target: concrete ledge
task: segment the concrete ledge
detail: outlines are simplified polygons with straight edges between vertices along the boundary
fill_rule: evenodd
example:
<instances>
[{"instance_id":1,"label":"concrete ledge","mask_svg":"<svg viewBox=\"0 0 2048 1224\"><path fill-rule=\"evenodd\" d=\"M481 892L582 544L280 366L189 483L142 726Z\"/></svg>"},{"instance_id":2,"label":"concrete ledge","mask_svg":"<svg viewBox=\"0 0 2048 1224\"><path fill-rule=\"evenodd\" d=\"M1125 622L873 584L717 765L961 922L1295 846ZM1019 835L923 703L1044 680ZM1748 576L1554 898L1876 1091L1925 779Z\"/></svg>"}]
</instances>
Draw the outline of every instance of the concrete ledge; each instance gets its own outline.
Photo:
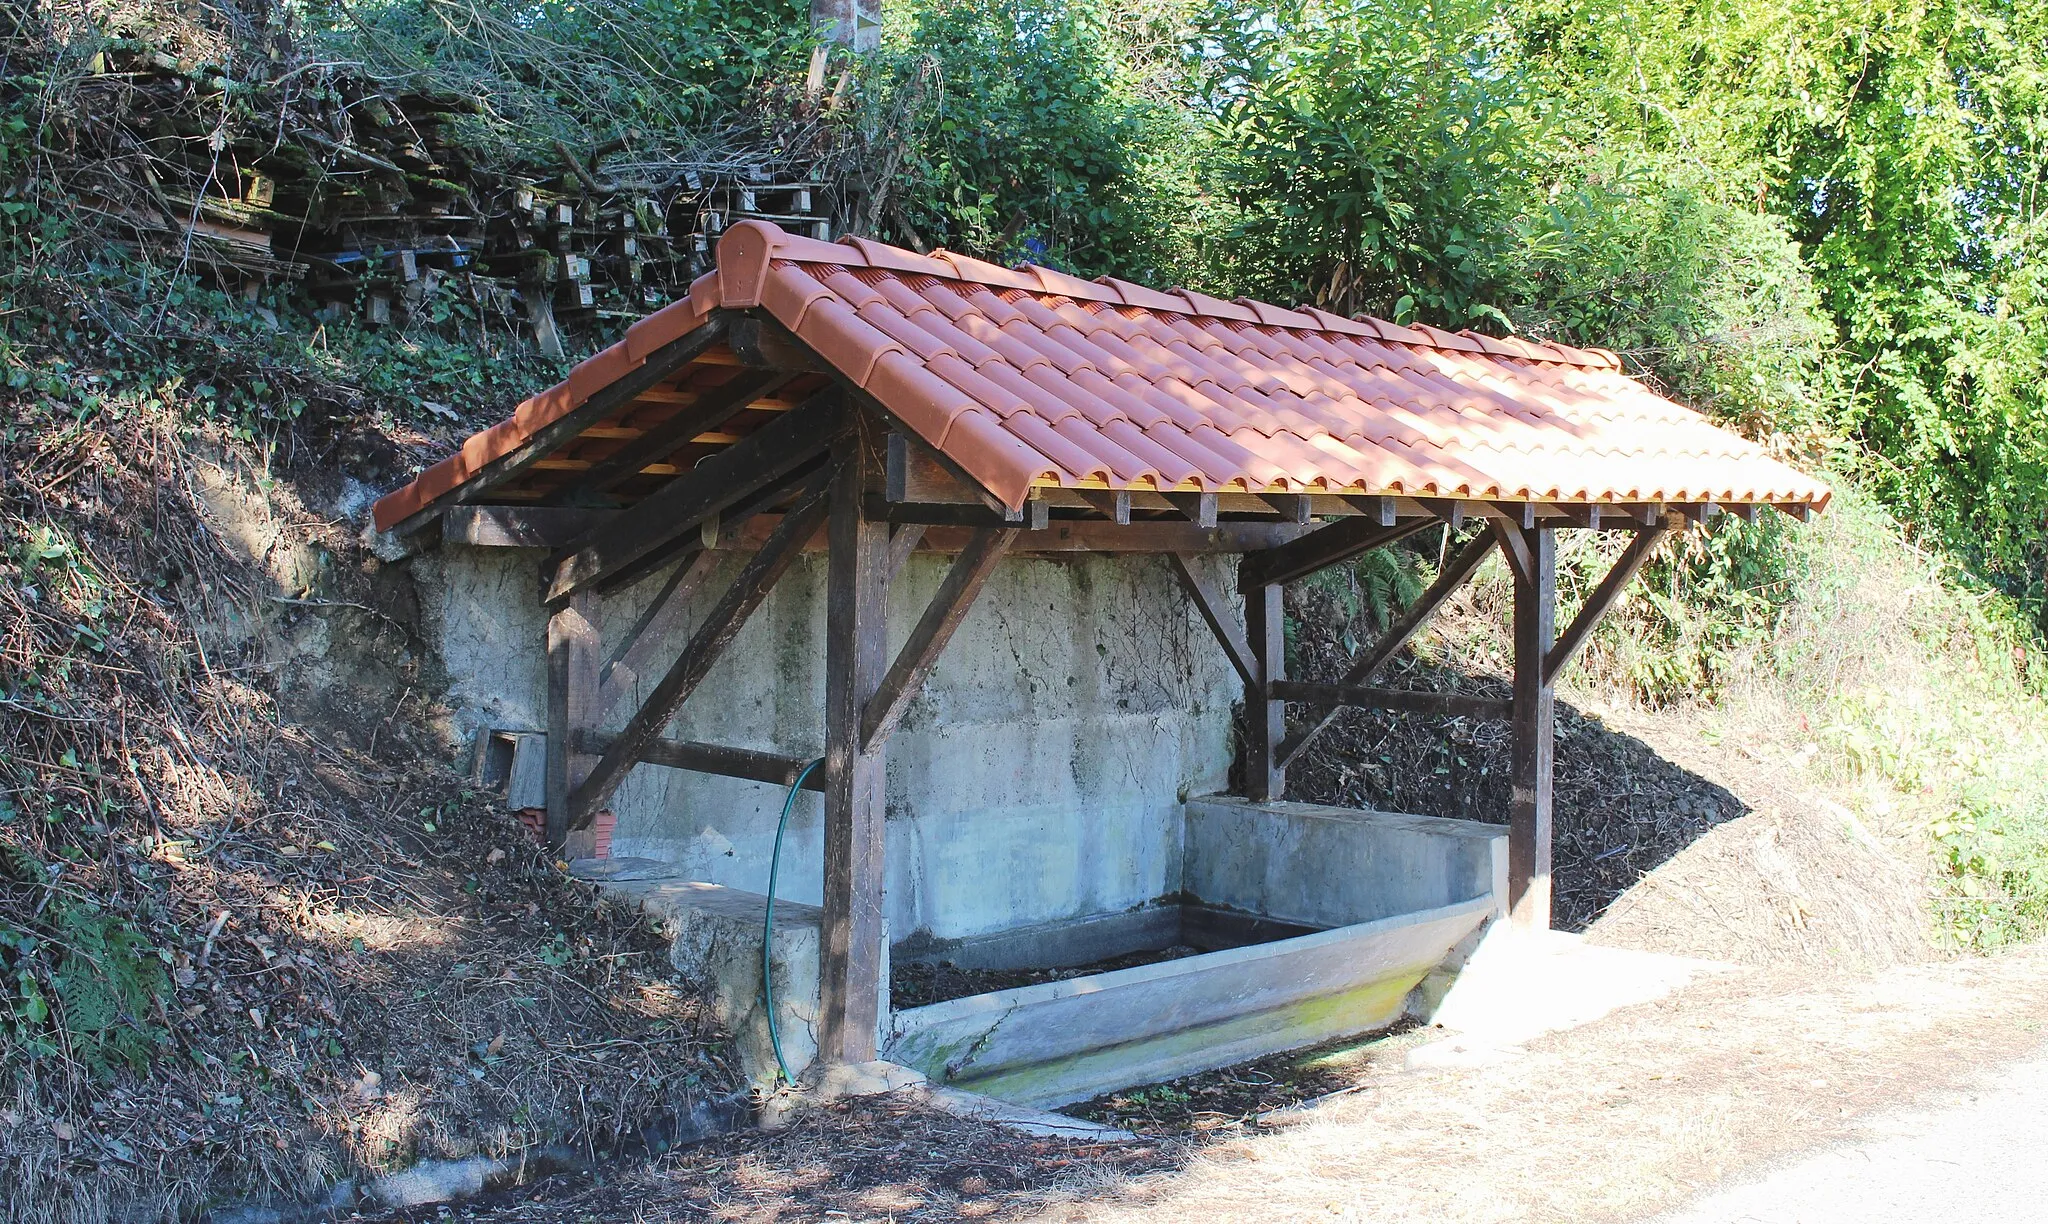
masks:
<instances>
[{"instance_id":1,"label":"concrete ledge","mask_svg":"<svg viewBox=\"0 0 2048 1224\"><path fill-rule=\"evenodd\" d=\"M1164 1080L1383 1026L1401 1015L1410 989L1493 910L1489 897L1289 939L1106 973L979 995L897 1012L888 1057L925 1073L934 1082L1033 1106L1058 1106L1132 1084Z\"/></svg>"}]
</instances>

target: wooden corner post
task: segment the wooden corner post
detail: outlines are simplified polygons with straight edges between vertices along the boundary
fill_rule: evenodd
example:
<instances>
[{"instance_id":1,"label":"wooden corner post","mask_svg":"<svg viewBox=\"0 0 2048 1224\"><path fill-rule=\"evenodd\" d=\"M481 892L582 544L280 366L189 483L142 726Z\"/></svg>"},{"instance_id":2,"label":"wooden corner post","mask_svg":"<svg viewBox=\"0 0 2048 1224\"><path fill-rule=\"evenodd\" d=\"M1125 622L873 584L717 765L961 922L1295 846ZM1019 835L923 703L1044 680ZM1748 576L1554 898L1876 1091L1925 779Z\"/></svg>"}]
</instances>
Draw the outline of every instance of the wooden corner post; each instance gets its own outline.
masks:
<instances>
[{"instance_id":1,"label":"wooden corner post","mask_svg":"<svg viewBox=\"0 0 2048 1224\"><path fill-rule=\"evenodd\" d=\"M1512 923L1523 929L1548 929L1552 919L1552 882L1554 735L1554 697L1549 659L1553 646L1555 607L1555 538L1553 529L1495 525L1515 575L1513 635L1514 651L1508 906Z\"/></svg>"},{"instance_id":2,"label":"wooden corner post","mask_svg":"<svg viewBox=\"0 0 2048 1224\"><path fill-rule=\"evenodd\" d=\"M589 773L597 758L575 751L578 733L595 729L602 655L597 593L589 590L573 596L550 616L545 634L548 671L548 719L545 768L546 840L551 851L562 852L571 829L570 796Z\"/></svg>"},{"instance_id":3,"label":"wooden corner post","mask_svg":"<svg viewBox=\"0 0 2048 1224\"><path fill-rule=\"evenodd\" d=\"M820 1053L821 1062L864 1062L875 1058L878 1027L886 1004L881 974L884 957L885 738L863 751L863 715L882 682L888 661L885 615L890 558L888 525L865 517L862 507L872 468L864 447L840 465L830 489L826 641L825 814Z\"/></svg>"},{"instance_id":4,"label":"wooden corner post","mask_svg":"<svg viewBox=\"0 0 2048 1224\"><path fill-rule=\"evenodd\" d=\"M1249 731L1246 758L1246 798L1256 801L1280 800L1285 791L1285 769L1279 752L1285 732L1285 702L1270 697L1272 683L1284 678L1284 641L1283 584L1276 582L1259 582L1243 587L1247 642L1257 661L1257 683L1245 686L1246 717Z\"/></svg>"}]
</instances>

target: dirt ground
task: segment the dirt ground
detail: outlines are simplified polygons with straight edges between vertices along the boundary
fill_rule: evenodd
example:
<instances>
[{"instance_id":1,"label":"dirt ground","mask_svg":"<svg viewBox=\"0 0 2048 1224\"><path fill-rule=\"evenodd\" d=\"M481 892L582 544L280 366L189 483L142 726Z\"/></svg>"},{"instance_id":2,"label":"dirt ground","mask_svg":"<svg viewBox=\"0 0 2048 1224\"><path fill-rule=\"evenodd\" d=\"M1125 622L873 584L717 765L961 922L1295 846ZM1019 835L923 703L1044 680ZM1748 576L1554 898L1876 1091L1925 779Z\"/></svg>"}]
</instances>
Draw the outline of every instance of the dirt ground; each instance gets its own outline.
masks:
<instances>
[{"instance_id":1,"label":"dirt ground","mask_svg":"<svg viewBox=\"0 0 2048 1224\"><path fill-rule=\"evenodd\" d=\"M487 1202L381 1218L527 1224L717 1221L1018 1219L1039 1221L1242 1220L1623 1221L1678 1207L1719 1185L1859 1133L1862 1118L1929 1101L2048 1044L2048 948L2030 948L1994 957L1904 965L1865 975L1745 968L1714 976L1669 997L1527 1045L1524 1056L1482 1067L1409 1072L1400 1058L1355 1058L1332 1072L1342 1093L1310 1108L1120 1146L1028 1138L932 1115L892 1097L821 1112L781 1135L735 1137L615 1174L606 1185L572 1178L511 1191Z\"/></svg>"}]
</instances>

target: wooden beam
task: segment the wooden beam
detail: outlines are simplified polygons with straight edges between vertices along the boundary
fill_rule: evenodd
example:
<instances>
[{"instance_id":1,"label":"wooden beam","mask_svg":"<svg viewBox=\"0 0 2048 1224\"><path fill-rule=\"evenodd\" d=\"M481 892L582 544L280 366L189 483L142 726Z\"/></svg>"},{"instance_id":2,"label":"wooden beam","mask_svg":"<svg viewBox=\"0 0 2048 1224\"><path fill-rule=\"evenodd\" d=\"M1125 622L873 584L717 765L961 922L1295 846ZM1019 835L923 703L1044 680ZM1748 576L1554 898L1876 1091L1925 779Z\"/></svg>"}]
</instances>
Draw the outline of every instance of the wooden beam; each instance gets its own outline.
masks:
<instances>
[{"instance_id":1,"label":"wooden beam","mask_svg":"<svg viewBox=\"0 0 2048 1224\"><path fill-rule=\"evenodd\" d=\"M443 542L478 547L498 547L558 549L571 540L610 520L615 511L563 507L454 505L443 511Z\"/></svg>"},{"instance_id":2,"label":"wooden beam","mask_svg":"<svg viewBox=\"0 0 2048 1224\"><path fill-rule=\"evenodd\" d=\"M562 848L569 833L575 826L572 795L593 767L590 759L572 751L577 732L595 727L599 664L602 654L597 596L593 592L574 597L550 616L546 630L546 654L548 666L548 733L544 780L546 841L551 850Z\"/></svg>"},{"instance_id":3,"label":"wooden beam","mask_svg":"<svg viewBox=\"0 0 2048 1224\"><path fill-rule=\"evenodd\" d=\"M881 747L923 685L925 679L969 610L985 581L1019 533L1013 529L982 528L957 558L865 708L860 727L860 746L862 753L873 753Z\"/></svg>"},{"instance_id":4,"label":"wooden beam","mask_svg":"<svg viewBox=\"0 0 2048 1224\"><path fill-rule=\"evenodd\" d=\"M678 564L630 629L615 646L600 670L598 694L593 725L602 725L627 696L635 692L642 677L651 674L652 665L663 644L681 629L689 603L719 562L718 555L704 549L686 561Z\"/></svg>"},{"instance_id":5,"label":"wooden beam","mask_svg":"<svg viewBox=\"0 0 2048 1224\"><path fill-rule=\"evenodd\" d=\"M747 316L732 320L730 345L740 364L754 368L803 373L830 373L833 369L807 345L790 333L776 319Z\"/></svg>"},{"instance_id":6,"label":"wooden beam","mask_svg":"<svg viewBox=\"0 0 2048 1224\"><path fill-rule=\"evenodd\" d=\"M1132 506L1131 492L1125 490L1076 490L1080 498L1111 521L1120 525L1127 525L1131 522Z\"/></svg>"},{"instance_id":7,"label":"wooden beam","mask_svg":"<svg viewBox=\"0 0 2048 1224\"><path fill-rule=\"evenodd\" d=\"M1432 520L1420 518L1384 527L1369 515L1326 524L1291 542L1248 556L1240 570L1240 589L1248 593L1254 586L1289 583L1334 563L1395 542L1433 524Z\"/></svg>"},{"instance_id":8,"label":"wooden beam","mask_svg":"<svg viewBox=\"0 0 2048 1224\"><path fill-rule=\"evenodd\" d=\"M1012 549L1012 553L1061 554L1090 552L1129 554L1181 552L1200 554L1242 554L1255 552L1300 538L1309 529L1275 521L1225 521L1208 530L1186 522L1137 520L1125 527L1098 519L1053 519L1042 530L1026 530ZM781 517L769 511L718 532L713 548L749 551L758 547ZM959 553L971 539L976 527L927 525L918 547L934 553ZM821 530L806 547L823 551L826 537ZM982 526L1009 526L985 521Z\"/></svg>"},{"instance_id":9,"label":"wooden beam","mask_svg":"<svg viewBox=\"0 0 2048 1224\"><path fill-rule=\"evenodd\" d=\"M1344 672L1341 683L1347 685L1364 685L1412 639L1433 614L1458 590L1465 585L1497 544L1491 532L1482 531L1469 540L1447 563L1431 586L1407 609L1389 625L1388 630ZM1287 765L1334 720L1335 709L1322 711L1309 725L1289 737L1280 748L1281 764Z\"/></svg>"},{"instance_id":10,"label":"wooden beam","mask_svg":"<svg viewBox=\"0 0 2048 1224\"><path fill-rule=\"evenodd\" d=\"M1237 627L1235 611L1222 594L1194 569L1187 554L1171 553L1168 557L1181 584L1191 598L1197 610L1218 640L1248 691L1256 689L1260 682L1257 657L1243 634Z\"/></svg>"},{"instance_id":11,"label":"wooden beam","mask_svg":"<svg viewBox=\"0 0 2048 1224\"><path fill-rule=\"evenodd\" d=\"M889 580L892 584L926 533L928 526L921 524L903 524L895 526L889 537L889 559L888 568Z\"/></svg>"},{"instance_id":12,"label":"wooden beam","mask_svg":"<svg viewBox=\"0 0 2048 1224\"><path fill-rule=\"evenodd\" d=\"M827 503L825 491L828 470L819 474L761 549L747 563L728 590L708 613L686 646L570 800L572 828L588 820L607 799L709 671L799 553L802 542L823 522Z\"/></svg>"},{"instance_id":13,"label":"wooden beam","mask_svg":"<svg viewBox=\"0 0 2048 1224\"><path fill-rule=\"evenodd\" d=\"M1487 523L1488 529L1498 543L1516 581L1525 583L1533 580L1535 564L1526 533L1522 530L1499 520L1490 518Z\"/></svg>"},{"instance_id":14,"label":"wooden beam","mask_svg":"<svg viewBox=\"0 0 2048 1224\"><path fill-rule=\"evenodd\" d=\"M704 520L807 464L828 447L844 422L843 400L829 388L800 407L775 419L742 441L708 457L693 470L654 493L576 543L559 560L546 599L552 605L611 576L697 530Z\"/></svg>"},{"instance_id":15,"label":"wooden beam","mask_svg":"<svg viewBox=\"0 0 2048 1224\"><path fill-rule=\"evenodd\" d=\"M697 550L713 548L720 540L722 528L743 529L749 520L791 497L832 460L830 453L821 451L783 475L768 482L731 505L701 521L694 533L684 533L665 544L651 550L598 582L597 589L604 594L635 583L680 556ZM771 525L762 531L763 540L772 529Z\"/></svg>"},{"instance_id":16,"label":"wooden beam","mask_svg":"<svg viewBox=\"0 0 2048 1224\"><path fill-rule=\"evenodd\" d=\"M1544 683L1553 687L1571 661L1584 646L1594 630L1647 561L1668 530L1664 525L1640 531L1632 540L1549 652L1544 665Z\"/></svg>"},{"instance_id":17,"label":"wooden beam","mask_svg":"<svg viewBox=\"0 0 2048 1224\"><path fill-rule=\"evenodd\" d=\"M1346 495L1345 500L1373 523L1382 527L1393 527L1398 519L1398 508L1394 497L1376 495L1364 496L1356 495Z\"/></svg>"},{"instance_id":18,"label":"wooden beam","mask_svg":"<svg viewBox=\"0 0 2048 1224\"><path fill-rule=\"evenodd\" d=\"M756 400L782 386L795 376L785 372L743 370L722 386L707 391L697 403L683 407L636 438L625 442L613 456L597 461L575 486L553 500L581 506L608 493L613 487L638 474L645 466L662 462L693 439L731 420Z\"/></svg>"},{"instance_id":19,"label":"wooden beam","mask_svg":"<svg viewBox=\"0 0 2048 1224\"><path fill-rule=\"evenodd\" d=\"M870 480L860 455L843 463L831 487L826 605L826 774L818 1055L823 1063L861 1063L875 1058L878 1026L886 1012L883 896L885 873L885 743L867 752L862 743L862 720L882 681L885 663L887 528L863 515L863 502Z\"/></svg>"},{"instance_id":20,"label":"wooden beam","mask_svg":"<svg viewBox=\"0 0 2048 1224\"><path fill-rule=\"evenodd\" d=\"M1282 680L1268 686L1268 692L1276 698L1325 706L1348 706L1453 717L1483 719L1509 719L1513 706L1511 700L1480 697L1466 694L1400 690L1357 685Z\"/></svg>"},{"instance_id":21,"label":"wooden beam","mask_svg":"<svg viewBox=\"0 0 2048 1224\"><path fill-rule=\"evenodd\" d=\"M1560 517L1572 526L1590 530L1597 530L1601 529L1602 507L1596 504L1585 505L1559 505L1557 509Z\"/></svg>"},{"instance_id":22,"label":"wooden beam","mask_svg":"<svg viewBox=\"0 0 2048 1224\"><path fill-rule=\"evenodd\" d=\"M1514 598L1514 700L1511 724L1509 872L1508 906L1512 922L1525 929L1548 929L1552 919L1552 861L1554 745L1554 695L1544 676L1553 643L1555 591L1555 537L1551 528L1517 531L1512 527L1531 563L1528 576L1517 575Z\"/></svg>"},{"instance_id":23,"label":"wooden beam","mask_svg":"<svg viewBox=\"0 0 2048 1224\"><path fill-rule=\"evenodd\" d=\"M1198 527L1211 528L1216 526L1218 508L1217 495L1213 493L1197 493L1169 492L1163 495L1183 516Z\"/></svg>"},{"instance_id":24,"label":"wooden beam","mask_svg":"<svg viewBox=\"0 0 2048 1224\"><path fill-rule=\"evenodd\" d=\"M1457 499L1419 499L1422 505L1448 525L1451 531L1455 533L1461 529L1466 515L1465 504Z\"/></svg>"},{"instance_id":25,"label":"wooden beam","mask_svg":"<svg viewBox=\"0 0 2048 1224\"><path fill-rule=\"evenodd\" d=\"M1027 530L1043 530L1049 523L1049 508L1042 499L1031 498L1021 511L993 510L983 506L959 503L898 503L872 493L865 498L865 515L871 521L887 524L915 523L929 526L980 527L1014 527Z\"/></svg>"},{"instance_id":26,"label":"wooden beam","mask_svg":"<svg viewBox=\"0 0 2048 1224\"><path fill-rule=\"evenodd\" d=\"M1311 500L1306 494L1262 494L1259 499L1273 508L1281 517L1283 521L1299 524L1307 524L1311 519Z\"/></svg>"},{"instance_id":27,"label":"wooden beam","mask_svg":"<svg viewBox=\"0 0 2048 1224\"><path fill-rule=\"evenodd\" d=\"M447 505L480 501L531 468L534 463L603 418L621 409L641 394L667 380L710 347L726 338L728 322L723 314L715 314L692 331L652 352L644 363L615 382L600 389L583 404L536 430L511 451L484 465L464 483L444 493L394 527L392 534L409 534Z\"/></svg>"},{"instance_id":28,"label":"wooden beam","mask_svg":"<svg viewBox=\"0 0 2048 1224\"><path fill-rule=\"evenodd\" d=\"M754 781L786 788L794 784L808 763L803 759L783 754L689 741L662 738L654 741L641 751L640 763ZM602 754L616 744L616 736L585 732L576 741L579 752ZM822 791L825 786L822 774L814 769L803 781L803 790Z\"/></svg>"},{"instance_id":29,"label":"wooden beam","mask_svg":"<svg viewBox=\"0 0 2048 1224\"><path fill-rule=\"evenodd\" d=\"M1248 557L1241 565L1240 584L1245 600L1246 637L1256 660L1257 683L1248 683L1244 694L1248 737L1246 760L1246 798L1260 802L1282 799L1285 789L1285 770L1276 753L1285 731L1285 702L1272 694L1272 686L1284 678L1284 629L1283 588L1278 582L1246 586L1241 567L1253 561Z\"/></svg>"}]
</instances>

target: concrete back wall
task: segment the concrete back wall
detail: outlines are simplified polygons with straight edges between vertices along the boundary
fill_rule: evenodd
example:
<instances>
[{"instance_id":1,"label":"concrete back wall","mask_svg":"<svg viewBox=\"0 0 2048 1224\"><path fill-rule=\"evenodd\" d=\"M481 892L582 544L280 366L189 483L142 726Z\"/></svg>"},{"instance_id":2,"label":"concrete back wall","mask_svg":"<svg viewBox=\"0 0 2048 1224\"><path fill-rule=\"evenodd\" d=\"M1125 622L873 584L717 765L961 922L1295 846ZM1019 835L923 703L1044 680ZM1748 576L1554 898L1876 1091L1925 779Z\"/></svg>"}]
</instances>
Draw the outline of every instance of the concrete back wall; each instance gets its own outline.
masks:
<instances>
[{"instance_id":1,"label":"concrete back wall","mask_svg":"<svg viewBox=\"0 0 2048 1224\"><path fill-rule=\"evenodd\" d=\"M1122 909L1180 889L1184 799L1224 789L1231 752L1230 711L1240 684L1162 559L1089 555L1071 559L1010 558L1001 563L888 745L889 923L893 940L924 930L939 938L963 938L1023 925ZM545 728L544 618L536 596L538 552L450 547L415 561L427 626L448 675L447 699L465 736L487 727L532 730ZM789 572L669 729L675 737L809 756L821 750L825 558L809 553ZM690 878L761 892L783 793L778 787L642 765L618 791L613 854L669 860ZM799 797L785 848L780 896L819 901L822 835L818 796ZM907 635L950 565L950 557L914 555L890 591L891 652ZM608 648L661 583L659 574L603 607ZM734 555L698 593L691 628L743 561ZM1225 559L1208 560L1216 586L1231 589Z\"/></svg>"}]
</instances>

